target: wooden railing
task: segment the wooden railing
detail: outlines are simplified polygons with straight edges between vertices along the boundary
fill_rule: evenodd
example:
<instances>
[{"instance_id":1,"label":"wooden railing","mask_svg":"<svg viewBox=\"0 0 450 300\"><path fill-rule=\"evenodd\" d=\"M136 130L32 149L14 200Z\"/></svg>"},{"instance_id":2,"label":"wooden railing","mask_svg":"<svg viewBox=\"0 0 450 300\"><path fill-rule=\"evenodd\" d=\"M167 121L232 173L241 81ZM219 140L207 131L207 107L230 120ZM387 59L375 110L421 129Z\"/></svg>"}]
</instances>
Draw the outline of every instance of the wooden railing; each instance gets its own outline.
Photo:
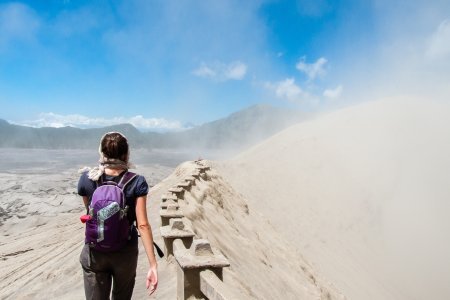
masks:
<instances>
[{"instance_id":1,"label":"wooden railing","mask_svg":"<svg viewBox=\"0 0 450 300\"><path fill-rule=\"evenodd\" d=\"M223 281L223 268L230 266L229 262L217 249L213 248L207 240L203 239L195 239L195 235L184 216L181 203L184 199L184 193L192 188L198 180L206 180L208 177L206 172L211 168L205 165L200 160L195 162L196 166L195 171L174 187L168 189L168 193L161 197L161 208L160 213L162 226L160 230L164 241L164 246L167 259L174 257L177 263L177 299L183 300L193 296L197 299L232 300L246 298L237 291L230 288Z\"/></svg>"}]
</instances>

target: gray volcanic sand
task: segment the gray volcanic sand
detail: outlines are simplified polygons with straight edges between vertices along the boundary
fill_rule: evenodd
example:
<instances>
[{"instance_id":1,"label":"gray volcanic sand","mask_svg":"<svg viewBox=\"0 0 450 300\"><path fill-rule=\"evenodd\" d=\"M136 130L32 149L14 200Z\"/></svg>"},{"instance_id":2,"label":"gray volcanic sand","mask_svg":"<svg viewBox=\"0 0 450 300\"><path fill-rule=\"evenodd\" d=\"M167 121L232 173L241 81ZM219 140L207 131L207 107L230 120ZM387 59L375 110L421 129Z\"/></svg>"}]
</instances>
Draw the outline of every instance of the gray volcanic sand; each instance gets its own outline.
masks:
<instances>
[{"instance_id":1,"label":"gray volcanic sand","mask_svg":"<svg viewBox=\"0 0 450 300\"><path fill-rule=\"evenodd\" d=\"M77 196L76 187L79 178L78 169L86 165L92 167L97 164L98 155L95 149L91 151L85 150L0 149L0 299L40 299L47 298L82 299L84 294L81 268L78 261L84 238L84 226L78 219L84 212L81 197ZM130 157L137 166L135 171L145 176L151 187L169 175L174 167L190 155L185 153L170 153L135 150ZM140 269L148 268L145 252L141 248L140 261ZM135 288L145 290L144 274L138 274L139 280ZM159 231L159 220L151 219L153 230ZM160 266L160 275L166 282L164 268ZM164 295L164 284L160 284L159 294ZM150 194L149 207L156 206L152 204L152 198ZM174 290L173 286L166 286L170 291Z\"/></svg>"},{"instance_id":2,"label":"gray volcanic sand","mask_svg":"<svg viewBox=\"0 0 450 300\"><path fill-rule=\"evenodd\" d=\"M81 267L78 260L84 241L84 226L78 219L85 212L81 200L76 193L76 186L79 175L77 171L83 164L94 165L98 155L87 151L8 150L0 150L2 162L0 173L0 207L1 211L0 226L0 299L83 299L84 295ZM227 257L232 265L224 270L224 281L229 290L240 293L239 299L341 299L345 298L328 280L316 272L297 250L292 247L287 240L282 239L275 228L256 210L248 210L247 200L238 193L212 168L205 177L198 179L190 190L185 192L184 200L180 203L187 222L195 232L197 238L206 238ZM147 210L155 241L161 246L159 208L160 198L171 187L182 181L194 171L194 162L186 162L175 168L189 154L177 153L151 152L139 150L132 153L132 159L139 167L136 171L145 176L152 188L148 197ZM176 262L171 256L168 260L158 258L159 287L151 299L176 299ZM145 276L149 266L141 242L135 289L132 299L143 299L148 298L145 288Z\"/></svg>"},{"instance_id":3,"label":"gray volcanic sand","mask_svg":"<svg viewBox=\"0 0 450 300\"><path fill-rule=\"evenodd\" d=\"M450 208L450 103L405 97L386 99L357 105L325 114L315 119L292 126L231 160L216 167L233 188L247 198L250 211L257 209L266 216L283 237L289 240L315 269L327 278L349 299L450 299L450 219L448 215Z\"/></svg>"}]
</instances>

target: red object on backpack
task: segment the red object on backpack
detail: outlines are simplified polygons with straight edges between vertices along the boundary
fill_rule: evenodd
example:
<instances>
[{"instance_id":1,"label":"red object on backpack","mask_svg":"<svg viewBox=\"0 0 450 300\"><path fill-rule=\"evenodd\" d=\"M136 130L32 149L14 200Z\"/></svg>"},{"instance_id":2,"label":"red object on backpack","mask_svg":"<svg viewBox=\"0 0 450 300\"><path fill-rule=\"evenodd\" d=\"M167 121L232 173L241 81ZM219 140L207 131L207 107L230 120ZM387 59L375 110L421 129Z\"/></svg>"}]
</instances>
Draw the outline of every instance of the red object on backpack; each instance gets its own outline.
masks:
<instances>
[{"instance_id":1,"label":"red object on backpack","mask_svg":"<svg viewBox=\"0 0 450 300\"><path fill-rule=\"evenodd\" d=\"M91 219L91 216L89 215L82 215L80 218L80 219L82 223L86 223L87 221Z\"/></svg>"}]
</instances>

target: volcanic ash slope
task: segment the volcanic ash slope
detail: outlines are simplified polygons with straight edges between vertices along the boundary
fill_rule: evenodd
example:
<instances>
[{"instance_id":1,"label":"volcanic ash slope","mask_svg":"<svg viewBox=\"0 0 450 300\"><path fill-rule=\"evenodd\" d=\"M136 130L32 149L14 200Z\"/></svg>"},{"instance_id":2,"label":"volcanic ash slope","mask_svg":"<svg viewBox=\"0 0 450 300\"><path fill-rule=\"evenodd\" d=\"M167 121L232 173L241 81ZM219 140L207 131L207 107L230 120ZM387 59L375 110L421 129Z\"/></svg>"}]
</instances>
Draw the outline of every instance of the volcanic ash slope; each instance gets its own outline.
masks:
<instances>
[{"instance_id":1,"label":"volcanic ash slope","mask_svg":"<svg viewBox=\"0 0 450 300\"><path fill-rule=\"evenodd\" d=\"M450 208L450 104L414 99L385 99L344 109L318 117L314 120L292 126L232 160L216 166L233 187L248 199L250 211L260 211L273 223L279 235L290 240L305 257L310 262L350 299L450 299L450 219L448 215Z\"/></svg>"},{"instance_id":2,"label":"volcanic ash slope","mask_svg":"<svg viewBox=\"0 0 450 300\"><path fill-rule=\"evenodd\" d=\"M243 196L234 191L213 167L189 189L184 194L184 200L180 200L180 207L194 230L196 237L206 239L227 257L232 266L224 269L224 282L233 290L239 290L246 295L245 299L345 299L330 283L325 281L285 239L280 236L279 231L272 227L268 221L255 211L249 210L246 201ZM181 182L190 175L196 166L194 162L186 162L178 167L173 174L152 189L154 198L164 193L173 185ZM177 264L172 258L171 264ZM210 163L203 160L204 164Z\"/></svg>"}]
</instances>

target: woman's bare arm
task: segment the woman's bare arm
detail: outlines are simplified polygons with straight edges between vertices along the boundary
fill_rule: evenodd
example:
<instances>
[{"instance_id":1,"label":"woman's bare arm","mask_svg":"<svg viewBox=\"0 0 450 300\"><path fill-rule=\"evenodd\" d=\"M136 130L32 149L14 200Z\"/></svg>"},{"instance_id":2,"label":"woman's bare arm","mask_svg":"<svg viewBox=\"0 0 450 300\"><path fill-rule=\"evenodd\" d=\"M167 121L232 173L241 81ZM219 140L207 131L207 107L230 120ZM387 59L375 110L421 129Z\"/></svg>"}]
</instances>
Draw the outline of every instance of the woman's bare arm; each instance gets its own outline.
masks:
<instances>
[{"instance_id":1,"label":"woman's bare arm","mask_svg":"<svg viewBox=\"0 0 450 300\"><path fill-rule=\"evenodd\" d=\"M142 196L137 198L136 203L136 217L138 229L142 239L147 256L149 262L150 268L147 275L147 280L146 285L151 295L155 291L158 283L157 270L157 264L153 244L153 239L152 230L149 221L148 221L146 205L147 196Z\"/></svg>"},{"instance_id":2,"label":"woman's bare arm","mask_svg":"<svg viewBox=\"0 0 450 300\"><path fill-rule=\"evenodd\" d=\"M89 208L88 210L89 202L89 198L86 196L82 196L83 202L87 212L88 212Z\"/></svg>"}]
</instances>

